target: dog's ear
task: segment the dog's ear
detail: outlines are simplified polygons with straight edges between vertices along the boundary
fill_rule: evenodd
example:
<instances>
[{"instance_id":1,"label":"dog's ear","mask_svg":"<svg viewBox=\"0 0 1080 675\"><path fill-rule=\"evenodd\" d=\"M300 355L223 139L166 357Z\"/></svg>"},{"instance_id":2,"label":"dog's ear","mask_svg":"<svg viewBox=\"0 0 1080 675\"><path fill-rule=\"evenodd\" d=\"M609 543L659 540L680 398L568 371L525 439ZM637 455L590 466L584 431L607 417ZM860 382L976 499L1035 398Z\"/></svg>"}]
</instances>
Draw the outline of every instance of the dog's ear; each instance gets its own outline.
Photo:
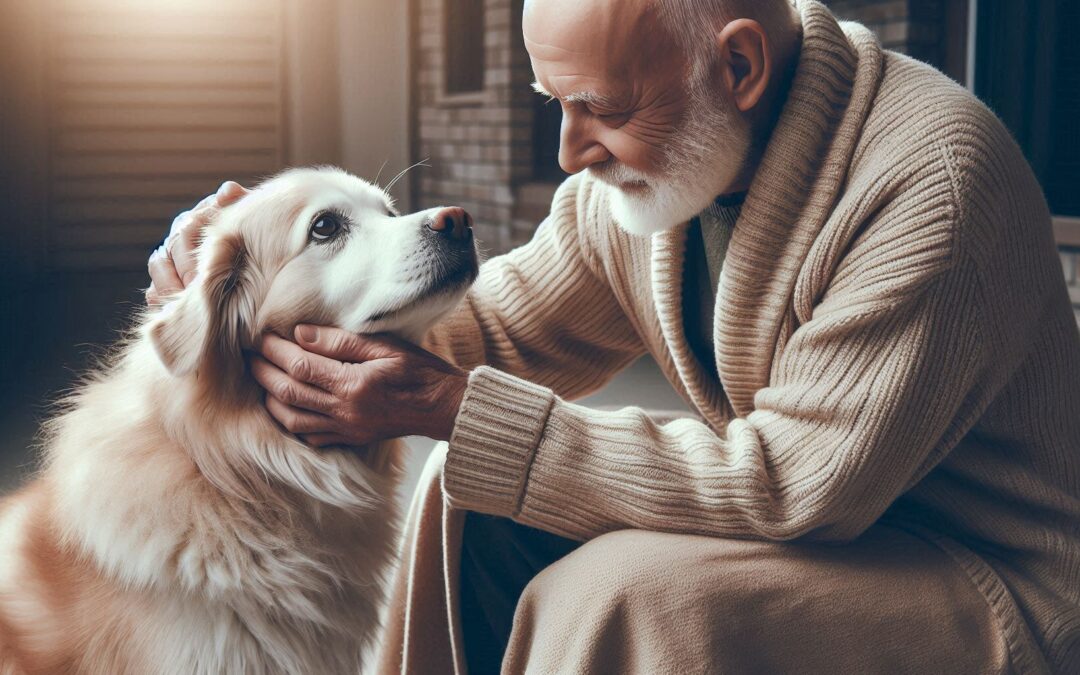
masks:
<instances>
[{"instance_id":1,"label":"dog's ear","mask_svg":"<svg viewBox=\"0 0 1080 675\"><path fill-rule=\"evenodd\" d=\"M221 234L210 234L199 250L199 272L194 282L175 300L166 306L147 326L148 335L159 357L170 372L178 376L193 373L202 365L211 361L218 365L235 364L240 360L242 321L240 295L244 292L242 281L248 256L239 232Z\"/></svg>"}]
</instances>

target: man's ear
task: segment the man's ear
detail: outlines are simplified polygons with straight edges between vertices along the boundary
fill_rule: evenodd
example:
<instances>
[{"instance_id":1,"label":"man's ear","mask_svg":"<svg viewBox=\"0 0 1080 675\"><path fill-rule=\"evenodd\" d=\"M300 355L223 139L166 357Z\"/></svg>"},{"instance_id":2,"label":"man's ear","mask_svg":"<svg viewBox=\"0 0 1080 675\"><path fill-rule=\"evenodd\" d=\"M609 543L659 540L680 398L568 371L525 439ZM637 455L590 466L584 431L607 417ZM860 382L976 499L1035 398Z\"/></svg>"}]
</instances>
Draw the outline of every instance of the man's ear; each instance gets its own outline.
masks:
<instances>
[{"instance_id":1,"label":"man's ear","mask_svg":"<svg viewBox=\"0 0 1080 675\"><path fill-rule=\"evenodd\" d=\"M759 22L745 18L732 21L725 25L717 37L717 43L720 53L721 76L724 86L730 93L738 109L745 113L753 109L764 96L772 76L772 62L768 40L765 30Z\"/></svg>"},{"instance_id":2,"label":"man's ear","mask_svg":"<svg viewBox=\"0 0 1080 675\"><path fill-rule=\"evenodd\" d=\"M200 252L198 275L190 286L184 290L179 298L164 307L158 315L147 325L147 333L159 357L170 372L177 376L193 373L206 361L221 356L220 366L240 361L240 308L236 298L243 292L241 281L246 263L246 251L239 233L229 233L221 235L210 234L201 246L210 252L205 256Z\"/></svg>"}]
</instances>

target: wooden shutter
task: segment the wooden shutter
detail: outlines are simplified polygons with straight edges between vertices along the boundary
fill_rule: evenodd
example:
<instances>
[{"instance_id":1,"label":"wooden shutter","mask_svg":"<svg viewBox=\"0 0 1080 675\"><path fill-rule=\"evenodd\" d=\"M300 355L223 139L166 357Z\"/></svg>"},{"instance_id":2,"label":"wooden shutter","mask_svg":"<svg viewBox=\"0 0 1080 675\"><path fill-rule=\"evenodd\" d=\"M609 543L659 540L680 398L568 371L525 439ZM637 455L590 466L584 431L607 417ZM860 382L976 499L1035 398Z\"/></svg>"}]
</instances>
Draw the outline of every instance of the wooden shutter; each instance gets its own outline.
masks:
<instances>
[{"instance_id":1,"label":"wooden shutter","mask_svg":"<svg viewBox=\"0 0 1080 675\"><path fill-rule=\"evenodd\" d=\"M225 178L249 183L282 169L284 134L281 0L54 0L50 54L50 186L49 261L57 269L136 269L145 263L150 245L159 240L175 215L218 187Z\"/></svg>"}]
</instances>

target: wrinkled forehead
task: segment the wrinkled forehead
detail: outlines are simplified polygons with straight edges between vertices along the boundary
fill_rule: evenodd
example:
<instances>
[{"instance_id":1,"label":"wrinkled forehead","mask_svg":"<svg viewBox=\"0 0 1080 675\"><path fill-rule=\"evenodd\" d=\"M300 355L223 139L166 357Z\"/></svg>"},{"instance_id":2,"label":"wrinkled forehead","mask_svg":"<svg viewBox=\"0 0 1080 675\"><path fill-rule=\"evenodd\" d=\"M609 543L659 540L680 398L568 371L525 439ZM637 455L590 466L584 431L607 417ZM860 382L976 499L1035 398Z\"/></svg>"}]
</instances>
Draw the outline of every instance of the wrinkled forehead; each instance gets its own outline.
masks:
<instances>
[{"instance_id":1,"label":"wrinkled forehead","mask_svg":"<svg viewBox=\"0 0 1080 675\"><path fill-rule=\"evenodd\" d=\"M538 79L553 81L540 83L562 89L560 81L577 83L615 84L656 74L657 57L675 46L660 21L655 0L527 0L523 22L523 37Z\"/></svg>"}]
</instances>

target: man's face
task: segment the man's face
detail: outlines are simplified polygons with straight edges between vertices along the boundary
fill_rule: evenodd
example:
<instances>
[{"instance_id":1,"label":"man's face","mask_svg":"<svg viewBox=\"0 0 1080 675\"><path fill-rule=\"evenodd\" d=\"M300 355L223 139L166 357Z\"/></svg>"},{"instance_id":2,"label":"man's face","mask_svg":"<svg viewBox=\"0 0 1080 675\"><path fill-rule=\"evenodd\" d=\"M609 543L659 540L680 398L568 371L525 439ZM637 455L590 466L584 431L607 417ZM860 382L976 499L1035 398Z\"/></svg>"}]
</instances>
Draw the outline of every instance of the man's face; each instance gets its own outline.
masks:
<instances>
[{"instance_id":1,"label":"man's face","mask_svg":"<svg viewBox=\"0 0 1080 675\"><path fill-rule=\"evenodd\" d=\"M694 70L685 53L665 30L648 0L528 0L522 28L539 90L558 99L564 110L559 163L569 174L588 169L594 177L615 187L613 212L622 227L633 233L648 234L668 228L692 217L728 188L738 174L747 152L749 133L721 92L713 90L706 67L695 83L689 75Z\"/></svg>"}]
</instances>

